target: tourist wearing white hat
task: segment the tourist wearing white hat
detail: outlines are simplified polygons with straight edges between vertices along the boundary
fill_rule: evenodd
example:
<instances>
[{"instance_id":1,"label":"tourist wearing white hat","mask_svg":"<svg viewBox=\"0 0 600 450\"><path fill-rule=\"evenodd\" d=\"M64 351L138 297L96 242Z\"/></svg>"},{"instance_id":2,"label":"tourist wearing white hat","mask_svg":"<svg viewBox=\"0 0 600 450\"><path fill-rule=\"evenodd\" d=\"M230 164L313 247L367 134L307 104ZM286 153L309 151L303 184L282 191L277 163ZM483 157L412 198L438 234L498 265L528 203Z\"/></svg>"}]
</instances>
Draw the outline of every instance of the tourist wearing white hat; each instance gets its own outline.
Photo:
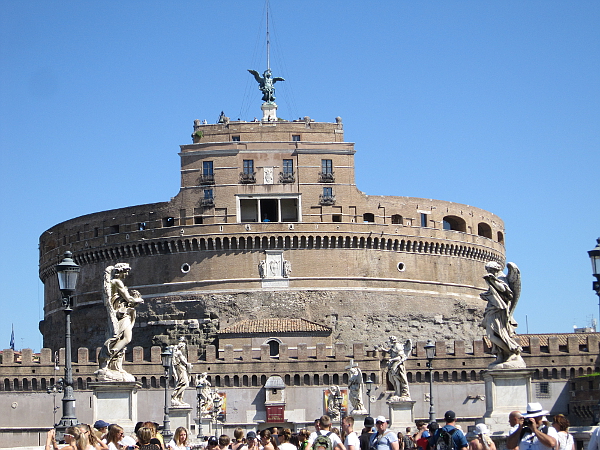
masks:
<instances>
[{"instance_id":1,"label":"tourist wearing white hat","mask_svg":"<svg viewBox=\"0 0 600 450\"><path fill-rule=\"evenodd\" d=\"M370 440L370 449L376 448L378 450L399 450L399 444L397 436L394 432L387 430L388 426L388 420L383 416L377 416L375 419L375 423L377 432L372 434Z\"/></svg>"},{"instance_id":2,"label":"tourist wearing white hat","mask_svg":"<svg viewBox=\"0 0 600 450\"><path fill-rule=\"evenodd\" d=\"M469 450L496 450L496 446L489 436L489 430L484 423L478 423L475 428L474 433L476 436L469 444Z\"/></svg>"},{"instance_id":3,"label":"tourist wearing white hat","mask_svg":"<svg viewBox=\"0 0 600 450\"><path fill-rule=\"evenodd\" d=\"M549 414L549 411L543 409L540 403L528 403L527 408L527 413L523 415L518 427L512 434L508 436L506 443L506 447L512 449L518 446L520 450L550 450L555 449L558 437L558 433L554 427L543 425L542 421L545 415Z\"/></svg>"}]
</instances>

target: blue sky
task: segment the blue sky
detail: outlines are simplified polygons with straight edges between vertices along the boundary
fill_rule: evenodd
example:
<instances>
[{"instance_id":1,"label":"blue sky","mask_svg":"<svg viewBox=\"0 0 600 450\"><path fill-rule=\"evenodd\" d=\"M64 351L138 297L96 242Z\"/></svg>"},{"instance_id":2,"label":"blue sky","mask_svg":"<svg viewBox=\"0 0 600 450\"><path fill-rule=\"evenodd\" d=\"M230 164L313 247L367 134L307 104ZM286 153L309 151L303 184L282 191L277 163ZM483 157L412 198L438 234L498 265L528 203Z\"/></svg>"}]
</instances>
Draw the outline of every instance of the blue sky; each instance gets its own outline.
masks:
<instances>
[{"instance_id":1,"label":"blue sky","mask_svg":"<svg viewBox=\"0 0 600 450\"><path fill-rule=\"evenodd\" d=\"M587 254L600 234L600 149L600 1L526 1L301 1L271 0L271 64L275 75L287 78L276 86L280 117L291 119L307 115L316 120L333 122L336 116L343 117L346 141L356 142L356 179L359 189L372 195L401 195L447 200L476 206L498 214L506 223L507 259L518 263L523 275L523 292L517 311L518 331L535 333L568 332L598 317L598 298L591 289L591 267ZM0 0L0 269L1 285L0 348L8 347L13 322L17 347L40 349L42 342L37 325L43 314L43 291L38 276L38 235L56 223L90 212L168 200L179 191L179 145L189 143L194 118L215 122L222 109L231 119L260 117L260 93L247 69L265 70L264 0L222 1L37 2Z\"/></svg>"}]
</instances>

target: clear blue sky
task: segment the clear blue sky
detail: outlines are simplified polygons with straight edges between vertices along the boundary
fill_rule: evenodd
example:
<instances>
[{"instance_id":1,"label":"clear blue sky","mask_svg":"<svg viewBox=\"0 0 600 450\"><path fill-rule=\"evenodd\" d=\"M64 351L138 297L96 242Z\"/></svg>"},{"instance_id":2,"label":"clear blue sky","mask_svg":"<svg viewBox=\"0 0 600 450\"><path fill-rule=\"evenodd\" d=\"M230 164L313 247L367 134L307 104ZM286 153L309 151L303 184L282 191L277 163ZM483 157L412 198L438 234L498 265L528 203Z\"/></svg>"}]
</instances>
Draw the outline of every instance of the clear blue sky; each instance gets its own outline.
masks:
<instances>
[{"instance_id":1,"label":"clear blue sky","mask_svg":"<svg viewBox=\"0 0 600 450\"><path fill-rule=\"evenodd\" d=\"M506 222L507 258L521 266L524 290L517 311L518 331L535 333L568 332L598 317L598 299L592 290L591 266L587 254L600 234L600 1L527 1L292 1L271 0L273 74L287 78L276 86L280 117L291 119L307 115L316 120L333 122L337 115L343 117L346 140L356 142L357 187L368 194L416 196L464 203L495 212ZM16 347L41 348L37 323L43 317L43 296L38 274L38 235L56 223L91 212L167 200L179 191L179 144L189 143L194 118L215 122L222 109L233 119L260 116L260 93L247 69L265 70L263 0L223 1L34 2L1 0L0 7L0 269L1 285L0 348L8 348L12 322L15 328Z\"/></svg>"}]
</instances>

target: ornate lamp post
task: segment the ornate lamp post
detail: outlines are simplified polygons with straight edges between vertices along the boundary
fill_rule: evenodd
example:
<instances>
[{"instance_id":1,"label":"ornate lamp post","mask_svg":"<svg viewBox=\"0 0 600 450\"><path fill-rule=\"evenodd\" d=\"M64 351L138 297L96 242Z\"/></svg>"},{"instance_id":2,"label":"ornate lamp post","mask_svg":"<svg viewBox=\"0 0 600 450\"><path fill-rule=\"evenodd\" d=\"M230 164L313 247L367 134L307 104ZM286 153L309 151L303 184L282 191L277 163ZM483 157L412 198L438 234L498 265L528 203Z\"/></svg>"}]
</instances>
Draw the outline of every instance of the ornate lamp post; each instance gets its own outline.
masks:
<instances>
[{"instance_id":1,"label":"ornate lamp post","mask_svg":"<svg viewBox=\"0 0 600 450\"><path fill-rule=\"evenodd\" d=\"M600 311L600 238L598 238L596 247L592 250L588 251L589 256L592 264L592 274L597 279L593 283L593 289L599 297L599 313ZM600 321L600 315L599 317L599 323Z\"/></svg>"},{"instance_id":2,"label":"ornate lamp post","mask_svg":"<svg viewBox=\"0 0 600 450\"><path fill-rule=\"evenodd\" d=\"M427 363L427 367L429 368L430 380L430 388L429 386L430 394L430 398L429 421L434 423L435 419L434 403L433 394L433 379L432 368L433 370L432 362L435 357L436 351L435 344L429 339L424 348L426 353Z\"/></svg>"},{"instance_id":3,"label":"ornate lamp post","mask_svg":"<svg viewBox=\"0 0 600 450\"><path fill-rule=\"evenodd\" d=\"M73 393L73 386L71 346L71 313L73 309L73 295L80 270L80 267L73 261L71 252L67 251L61 263L56 266L56 270L58 277L59 288L63 297L62 302L65 313L65 364L64 393L62 401L63 411L62 417L56 427L57 440L63 440L66 428L73 426L79 423L75 414L75 399Z\"/></svg>"},{"instance_id":4,"label":"ornate lamp post","mask_svg":"<svg viewBox=\"0 0 600 450\"><path fill-rule=\"evenodd\" d=\"M170 428L169 406L168 389L170 374L172 363L173 356L171 348L167 346L161 354L161 360L165 373L165 387L164 412L163 429L162 434L167 440L171 439L172 435Z\"/></svg>"},{"instance_id":5,"label":"ornate lamp post","mask_svg":"<svg viewBox=\"0 0 600 450\"><path fill-rule=\"evenodd\" d=\"M374 382L370 377L364 382L367 386L366 390L368 405L368 416L371 417L371 394L370 396L373 386Z\"/></svg>"},{"instance_id":6,"label":"ornate lamp post","mask_svg":"<svg viewBox=\"0 0 600 450\"><path fill-rule=\"evenodd\" d=\"M47 393L53 395L53 423L56 423L56 413L59 408L60 410L60 408L56 406L56 395L59 393L63 393L64 380L61 377L57 382L57 383L52 385L47 388Z\"/></svg>"}]
</instances>

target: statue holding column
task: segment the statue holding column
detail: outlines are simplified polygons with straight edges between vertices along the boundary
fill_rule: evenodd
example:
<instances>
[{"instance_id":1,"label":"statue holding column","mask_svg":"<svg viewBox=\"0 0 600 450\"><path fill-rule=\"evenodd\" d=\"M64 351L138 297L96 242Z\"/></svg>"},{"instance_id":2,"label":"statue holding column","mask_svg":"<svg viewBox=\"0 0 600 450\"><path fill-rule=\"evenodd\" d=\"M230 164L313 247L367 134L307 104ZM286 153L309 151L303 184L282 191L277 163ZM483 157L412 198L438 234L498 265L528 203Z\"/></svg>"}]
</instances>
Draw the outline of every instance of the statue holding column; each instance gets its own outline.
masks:
<instances>
[{"instance_id":1,"label":"statue holding column","mask_svg":"<svg viewBox=\"0 0 600 450\"><path fill-rule=\"evenodd\" d=\"M128 263L118 263L113 266L106 267L104 272L103 289L103 299L108 315L108 329L107 333L110 337L105 341L98 358L100 369L95 373L100 381L135 382L135 377L124 370L122 366L124 361L126 346L132 341L132 332L136 317L135 308L144 302L139 292L135 290L129 291L123 282L129 274L131 269Z\"/></svg>"},{"instance_id":2,"label":"statue holding column","mask_svg":"<svg viewBox=\"0 0 600 450\"><path fill-rule=\"evenodd\" d=\"M350 364L345 368L349 371L348 388L348 397L352 406L351 414L366 414L367 412L362 400L363 380L362 372L352 358Z\"/></svg>"}]
</instances>

